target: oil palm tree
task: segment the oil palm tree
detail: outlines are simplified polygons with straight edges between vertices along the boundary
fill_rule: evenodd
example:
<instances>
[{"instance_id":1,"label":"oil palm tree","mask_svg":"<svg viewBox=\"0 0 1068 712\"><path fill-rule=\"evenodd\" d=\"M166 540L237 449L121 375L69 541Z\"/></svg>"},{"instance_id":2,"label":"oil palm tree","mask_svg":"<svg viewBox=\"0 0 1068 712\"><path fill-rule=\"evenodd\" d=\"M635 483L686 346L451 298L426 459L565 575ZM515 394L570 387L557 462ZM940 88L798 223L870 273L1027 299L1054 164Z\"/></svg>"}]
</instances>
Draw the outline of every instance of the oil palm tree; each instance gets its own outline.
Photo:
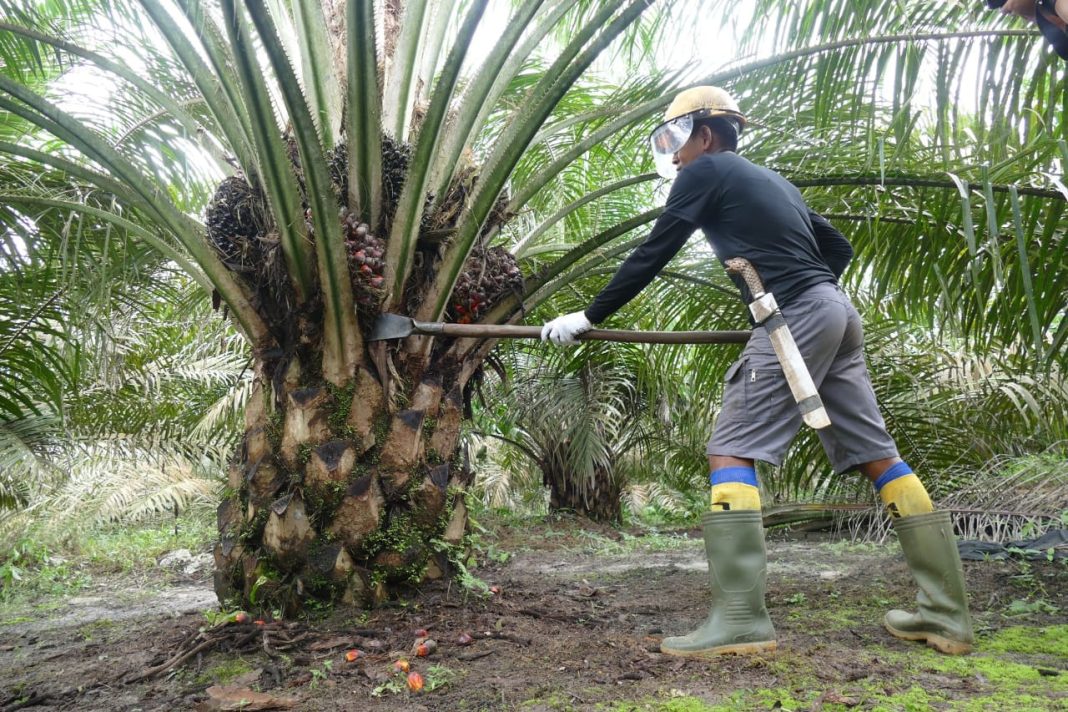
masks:
<instances>
[{"instance_id":1,"label":"oil palm tree","mask_svg":"<svg viewBox=\"0 0 1068 712\"><path fill-rule=\"evenodd\" d=\"M368 0L314 3L245 0L102 3L89 21L45 16L35 8L12 8L0 27L5 72L0 75L0 111L25 132L0 146L13 160L65 173L72 193L65 198L27 180L16 198L33 220L48 211L85 213L100 195L111 202L94 217L129 231L212 294L251 347L253 380L240 447L229 468L229 487L219 510L216 587L220 598L294 610L307 596L367 603L434 570L435 542L458 543L467 523L462 490L471 477L455 459L467 385L491 347L481 342L414 337L395 344L367 340L379 313L401 312L423 320L506 321L518 301L548 281L537 276L525 286L513 255L489 243L518 205L507 190L525 155L552 145L553 125L595 93L571 90L602 51L615 41L645 42L647 2L524 1L511 9L508 25L474 71L462 71L487 0L376 5ZM60 94L79 78L106 94L108 106L70 105ZM662 81L655 76L599 98L631 101L658 93ZM56 59L75 67L45 89L26 79ZM552 179L563 167L551 166L537 177Z\"/></svg>"}]
</instances>

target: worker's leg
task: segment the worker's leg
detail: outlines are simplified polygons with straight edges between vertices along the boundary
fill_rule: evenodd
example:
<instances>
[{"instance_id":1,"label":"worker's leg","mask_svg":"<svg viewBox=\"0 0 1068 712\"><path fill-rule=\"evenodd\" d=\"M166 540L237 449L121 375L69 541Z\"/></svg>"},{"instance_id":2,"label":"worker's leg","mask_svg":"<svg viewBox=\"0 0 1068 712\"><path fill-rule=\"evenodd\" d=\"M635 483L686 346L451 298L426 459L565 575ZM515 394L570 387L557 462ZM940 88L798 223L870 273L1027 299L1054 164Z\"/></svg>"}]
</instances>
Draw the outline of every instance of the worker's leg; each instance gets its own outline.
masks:
<instances>
[{"instance_id":1,"label":"worker's leg","mask_svg":"<svg viewBox=\"0 0 1068 712\"><path fill-rule=\"evenodd\" d=\"M932 513L933 505L925 487L907 464L896 456L860 464L858 468L872 483L891 516L897 518Z\"/></svg>"},{"instance_id":2,"label":"worker's leg","mask_svg":"<svg viewBox=\"0 0 1068 712\"><path fill-rule=\"evenodd\" d=\"M710 498L711 511L761 510L761 505L754 460L727 456L709 456L710 478L711 489Z\"/></svg>"},{"instance_id":3,"label":"worker's leg","mask_svg":"<svg viewBox=\"0 0 1068 712\"><path fill-rule=\"evenodd\" d=\"M884 618L884 626L894 636L908 640L922 641L943 653L962 654L970 652L974 638L965 589L963 572L950 515L944 511L935 512L924 487L908 466L898 458L866 463L859 468L873 482L892 517L892 521L907 562L918 587L916 611L890 610Z\"/></svg>"},{"instance_id":4,"label":"worker's leg","mask_svg":"<svg viewBox=\"0 0 1068 712\"><path fill-rule=\"evenodd\" d=\"M863 332L859 317L850 304L849 324L840 351L818 388L832 425L820 431L820 438L836 472L843 473L856 468L872 482L889 512L911 570L918 586L918 612L889 611L883 624L895 636L911 640L921 640L943 652L957 654L970 651L973 635L964 586L963 573L948 512L934 512L930 498L921 481L901 458L881 416L863 355Z\"/></svg>"},{"instance_id":5,"label":"worker's leg","mask_svg":"<svg viewBox=\"0 0 1068 712\"><path fill-rule=\"evenodd\" d=\"M671 655L695 658L709 658L726 654L753 654L774 650L777 644L775 631L765 606L766 554L760 509L706 511L702 518L705 549L708 560L712 604L705 621L688 635L663 638L660 651Z\"/></svg>"}]
</instances>

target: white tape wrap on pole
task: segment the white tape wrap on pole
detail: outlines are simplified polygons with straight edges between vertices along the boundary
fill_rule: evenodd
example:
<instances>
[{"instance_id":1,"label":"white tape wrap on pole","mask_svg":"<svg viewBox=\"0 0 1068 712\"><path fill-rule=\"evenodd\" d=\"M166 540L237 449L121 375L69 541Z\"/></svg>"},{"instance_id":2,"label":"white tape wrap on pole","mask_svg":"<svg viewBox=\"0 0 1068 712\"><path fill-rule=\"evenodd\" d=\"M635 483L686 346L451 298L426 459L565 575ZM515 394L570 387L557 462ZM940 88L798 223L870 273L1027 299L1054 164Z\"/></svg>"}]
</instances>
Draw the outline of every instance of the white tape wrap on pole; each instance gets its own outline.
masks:
<instances>
[{"instance_id":1,"label":"white tape wrap on pole","mask_svg":"<svg viewBox=\"0 0 1068 712\"><path fill-rule=\"evenodd\" d=\"M755 322L765 328L795 400L805 423L816 430L828 427L831 423L810 374L773 295L764 291L762 283L755 269L748 261L741 258L734 258L725 262L729 271L739 273L747 283L753 298L749 308Z\"/></svg>"}]
</instances>

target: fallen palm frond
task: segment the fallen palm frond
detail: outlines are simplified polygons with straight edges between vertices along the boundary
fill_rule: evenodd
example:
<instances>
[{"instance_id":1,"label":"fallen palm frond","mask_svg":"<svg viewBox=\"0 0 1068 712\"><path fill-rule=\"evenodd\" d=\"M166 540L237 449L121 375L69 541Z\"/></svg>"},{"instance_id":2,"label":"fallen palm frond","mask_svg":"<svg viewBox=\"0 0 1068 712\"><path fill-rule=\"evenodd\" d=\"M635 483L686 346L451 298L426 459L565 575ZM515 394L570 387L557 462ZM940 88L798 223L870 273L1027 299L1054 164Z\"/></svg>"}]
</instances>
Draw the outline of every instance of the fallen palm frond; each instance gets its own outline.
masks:
<instances>
[{"instance_id":1,"label":"fallen palm frond","mask_svg":"<svg viewBox=\"0 0 1068 712\"><path fill-rule=\"evenodd\" d=\"M976 471L959 474L956 479L957 489L939 501L939 507L955 512L958 531L963 538L999 542L1035 537L1050 529L1066 527L1068 517L1068 443L1061 443L1040 454L1018 457L1000 456L991 460L987 466Z\"/></svg>"}]
</instances>

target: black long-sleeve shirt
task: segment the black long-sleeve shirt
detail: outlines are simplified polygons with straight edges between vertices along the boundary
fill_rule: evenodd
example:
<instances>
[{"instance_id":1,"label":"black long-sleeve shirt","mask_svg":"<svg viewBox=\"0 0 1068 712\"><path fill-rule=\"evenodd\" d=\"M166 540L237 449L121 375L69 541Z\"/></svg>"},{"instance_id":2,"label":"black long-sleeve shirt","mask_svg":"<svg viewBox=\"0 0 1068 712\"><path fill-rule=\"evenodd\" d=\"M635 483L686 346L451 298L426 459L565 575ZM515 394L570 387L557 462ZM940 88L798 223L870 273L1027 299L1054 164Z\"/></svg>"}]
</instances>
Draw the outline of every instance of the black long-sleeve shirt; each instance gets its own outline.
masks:
<instances>
[{"instance_id":1,"label":"black long-sleeve shirt","mask_svg":"<svg viewBox=\"0 0 1068 712\"><path fill-rule=\"evenodd\" d=\"M736 256L749 260L759 272L766 290L772 292L782 306L817 283L836 282L854 254L848 240L821 216L809 210L797 188L771 170L756 165L732 152L703 155L681 170L672 187L664 211L655 224L650 236L628 257L608 284L584 312L593 324L601 322L637 295L682 247L696 228L701 228L721 263ZM752 298L741 277L731 275L747 303Z\"/></svg>"}]
</instances>

